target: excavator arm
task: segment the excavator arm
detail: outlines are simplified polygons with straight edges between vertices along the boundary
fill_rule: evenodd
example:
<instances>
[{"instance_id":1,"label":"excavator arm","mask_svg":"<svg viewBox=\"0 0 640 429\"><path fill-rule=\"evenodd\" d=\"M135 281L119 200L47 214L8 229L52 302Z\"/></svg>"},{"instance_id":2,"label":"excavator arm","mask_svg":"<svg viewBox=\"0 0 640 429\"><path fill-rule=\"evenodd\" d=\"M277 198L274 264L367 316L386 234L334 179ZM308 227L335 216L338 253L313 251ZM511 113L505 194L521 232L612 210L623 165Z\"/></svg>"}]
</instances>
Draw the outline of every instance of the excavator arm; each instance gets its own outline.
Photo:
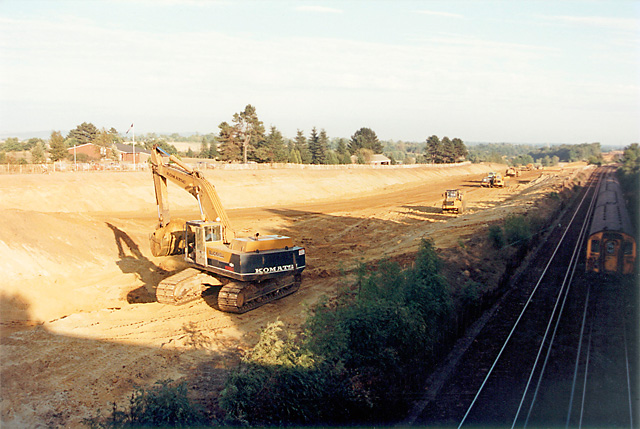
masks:
<instances>
[{"instance_id":1,"label":"excavator arm","mask_svg":"<svg viewBox=\"0 0 640 429\"><path fill-rule=\"evenodd\" d=\"M151 153L150 161L153 177L158 213L159 224L156 230L150 237L152 252L155 256L163 256L180 253L182 249L182 240L180 235L184 228L184 220L171 220L168 201L167 180L171 181L191 194L198 202L202 221L218 222L221 226L222 241L227 244L234 234L228 217L219 198L214 186L204 178L200 172L194 170L175 156L170 155L155 144ZM169 162L165 164L165 156Z\"/></svg>"}]
</instances>

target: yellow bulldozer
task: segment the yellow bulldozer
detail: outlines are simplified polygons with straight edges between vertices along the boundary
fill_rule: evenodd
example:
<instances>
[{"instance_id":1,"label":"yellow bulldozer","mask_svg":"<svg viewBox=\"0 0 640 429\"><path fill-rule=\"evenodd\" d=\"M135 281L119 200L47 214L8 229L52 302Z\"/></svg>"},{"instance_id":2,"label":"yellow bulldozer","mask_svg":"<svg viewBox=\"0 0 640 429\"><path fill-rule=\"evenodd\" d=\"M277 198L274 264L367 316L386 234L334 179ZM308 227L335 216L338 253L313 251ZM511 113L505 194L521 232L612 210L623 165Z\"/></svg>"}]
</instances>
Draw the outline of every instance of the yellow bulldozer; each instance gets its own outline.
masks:
<instances>
[{"instance_id":1,"label":"yellow bulldozer","mask_svg":"<svg viewBox=\"0 0 640 429\"><path fill-rule=\"evenodd\" d=\"M446 190L443 195L444 199L443 198L442 209L443 213L449 213L451 212L460 214L464 213L466 206L466 201L462 192L456 188L452 190Z\"/></svg>"},{"instance_id":2,"label":"yellow bulldozer","mask_svg":"<svg viewBox=\"0 0 640 429\"><path fill-rule=\"evenodd\" d=\"M156 145L152 148L150 160L158 211L159 222L156 230L150 234L151 252L155 256L181 255L190 267L162 280L156 288L156 300L161 303L178 305L200 298L203 291L210 286L220 286L216 305L220 310L233 313L243 313L295 292L301 284L301 274L305 267L305 248L295 245L290 237L278 235L255 235L250 237L236 238L227 215L213 185L207 181L202 173L196 171L176 157L167 153ZM191 194L198 203L201 218L194 220L171 219L168 204L167 179Z\"/></svg>"}]
</instances>

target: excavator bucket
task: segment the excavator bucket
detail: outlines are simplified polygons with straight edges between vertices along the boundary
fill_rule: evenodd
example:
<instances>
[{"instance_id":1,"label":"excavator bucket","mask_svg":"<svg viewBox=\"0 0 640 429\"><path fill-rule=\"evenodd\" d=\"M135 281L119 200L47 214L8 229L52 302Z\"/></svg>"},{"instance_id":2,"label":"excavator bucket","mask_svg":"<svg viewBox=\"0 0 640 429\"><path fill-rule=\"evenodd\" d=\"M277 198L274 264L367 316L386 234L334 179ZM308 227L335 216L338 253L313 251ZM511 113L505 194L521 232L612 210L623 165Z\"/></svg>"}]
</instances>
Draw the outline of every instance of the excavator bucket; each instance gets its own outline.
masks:
<instances>
[{"instance_id":1,"label":"excavator bucket","mask_svg":"<svg viewBox=\"0 0 640 429\"><path fill-rule=\"evenodd\" d=\"M185 221L180 219L173 220L163 227L160 227L150 234L150 245L152 254L156 257L174 255L184 253L184 229Z\"/></svg>"}]
</instances>

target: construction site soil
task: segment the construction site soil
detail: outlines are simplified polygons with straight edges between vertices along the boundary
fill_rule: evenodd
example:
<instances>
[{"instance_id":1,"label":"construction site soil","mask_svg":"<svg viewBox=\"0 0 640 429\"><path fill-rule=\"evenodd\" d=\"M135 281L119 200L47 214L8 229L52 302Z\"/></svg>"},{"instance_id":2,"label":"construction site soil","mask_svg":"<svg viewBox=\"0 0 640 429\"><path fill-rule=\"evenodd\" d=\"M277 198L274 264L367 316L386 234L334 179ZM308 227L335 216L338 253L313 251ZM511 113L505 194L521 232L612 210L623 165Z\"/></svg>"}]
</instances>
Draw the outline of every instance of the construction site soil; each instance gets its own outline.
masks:
<instances>
[{"instance_id":1,"label":"construction site soil","mask_svg":"<svg viewBox=\"0 0 640 429\"><path fill-rule=\"evenodd\" d=\"M261 329L278 319L294 331L304 320L309 307L325 295L331 297L345 280L344 274L363 262L391 259L410 264L422 238L431 239L460 272L451 275L479 276L492 274L482 257L463 245L475 237L486 236L488 225L510 214L546 210L551 192L557 192L587 166L579 163L526 172L519 177L508 178L505 188L481 188L481 178L489 171L503 171L506 166L485 164L433 168L301 169L207 170L204 175L215 185L238 236L274 233L288 235L306 248L307 266L299 292L240 316L215 310L212 296L177 307L155 303L154 288L161 279L185 267L179 257L154 258L149 251L148 234L155 229L158 217L150 172L98 172L15 175L0 175L0 270L4 277L0 286L1 426L6 428L76 426L99 409L109 413L112 404L126 405L135 388L168 379L179 380L200 375L205 378L191 383L193 389L207 390L207 379L229 367L258 340ZM169 185L172 215L187 219L199 218L196 200L177 186ZM440 213L444 189L462 188L467 200L467 211L461 215Z\"/></svg>"}]
</instances>

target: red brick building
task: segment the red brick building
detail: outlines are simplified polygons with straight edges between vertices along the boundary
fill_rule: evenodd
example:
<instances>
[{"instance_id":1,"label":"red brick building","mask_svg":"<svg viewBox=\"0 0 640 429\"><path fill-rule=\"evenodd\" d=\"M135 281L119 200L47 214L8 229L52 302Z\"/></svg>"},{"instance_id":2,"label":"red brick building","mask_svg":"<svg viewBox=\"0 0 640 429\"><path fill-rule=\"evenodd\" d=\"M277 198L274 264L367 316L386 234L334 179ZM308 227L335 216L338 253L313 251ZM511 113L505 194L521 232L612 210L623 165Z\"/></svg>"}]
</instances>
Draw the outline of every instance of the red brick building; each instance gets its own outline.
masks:
<instances>
[{"instance_id":1,"label":"red brick building","mask_svg":"<svg viewBox=\"0 0 640 429\"><path fill-rule=\"evenodd\" d=\"M118 160L122 162L128 162L133 163L135 158L135 163L139 164L147 162L150 157L150 151L144 149L142 145L135 146L127 144L118 143L114 145L118 153Z\"/></svg>"},{"instance_id":2,"label":"red brick building","mask_svg":"<svg viewBox=\"0 0 640 429\"><path fill-rule=\"evenodd\" d=\"M89 160L96 161L108 156L111 152L111 149L95 145L91 143L84 144L66 149L72 159L75 155L83 154L87 156Z\"/></svg>"}]
</instances>

